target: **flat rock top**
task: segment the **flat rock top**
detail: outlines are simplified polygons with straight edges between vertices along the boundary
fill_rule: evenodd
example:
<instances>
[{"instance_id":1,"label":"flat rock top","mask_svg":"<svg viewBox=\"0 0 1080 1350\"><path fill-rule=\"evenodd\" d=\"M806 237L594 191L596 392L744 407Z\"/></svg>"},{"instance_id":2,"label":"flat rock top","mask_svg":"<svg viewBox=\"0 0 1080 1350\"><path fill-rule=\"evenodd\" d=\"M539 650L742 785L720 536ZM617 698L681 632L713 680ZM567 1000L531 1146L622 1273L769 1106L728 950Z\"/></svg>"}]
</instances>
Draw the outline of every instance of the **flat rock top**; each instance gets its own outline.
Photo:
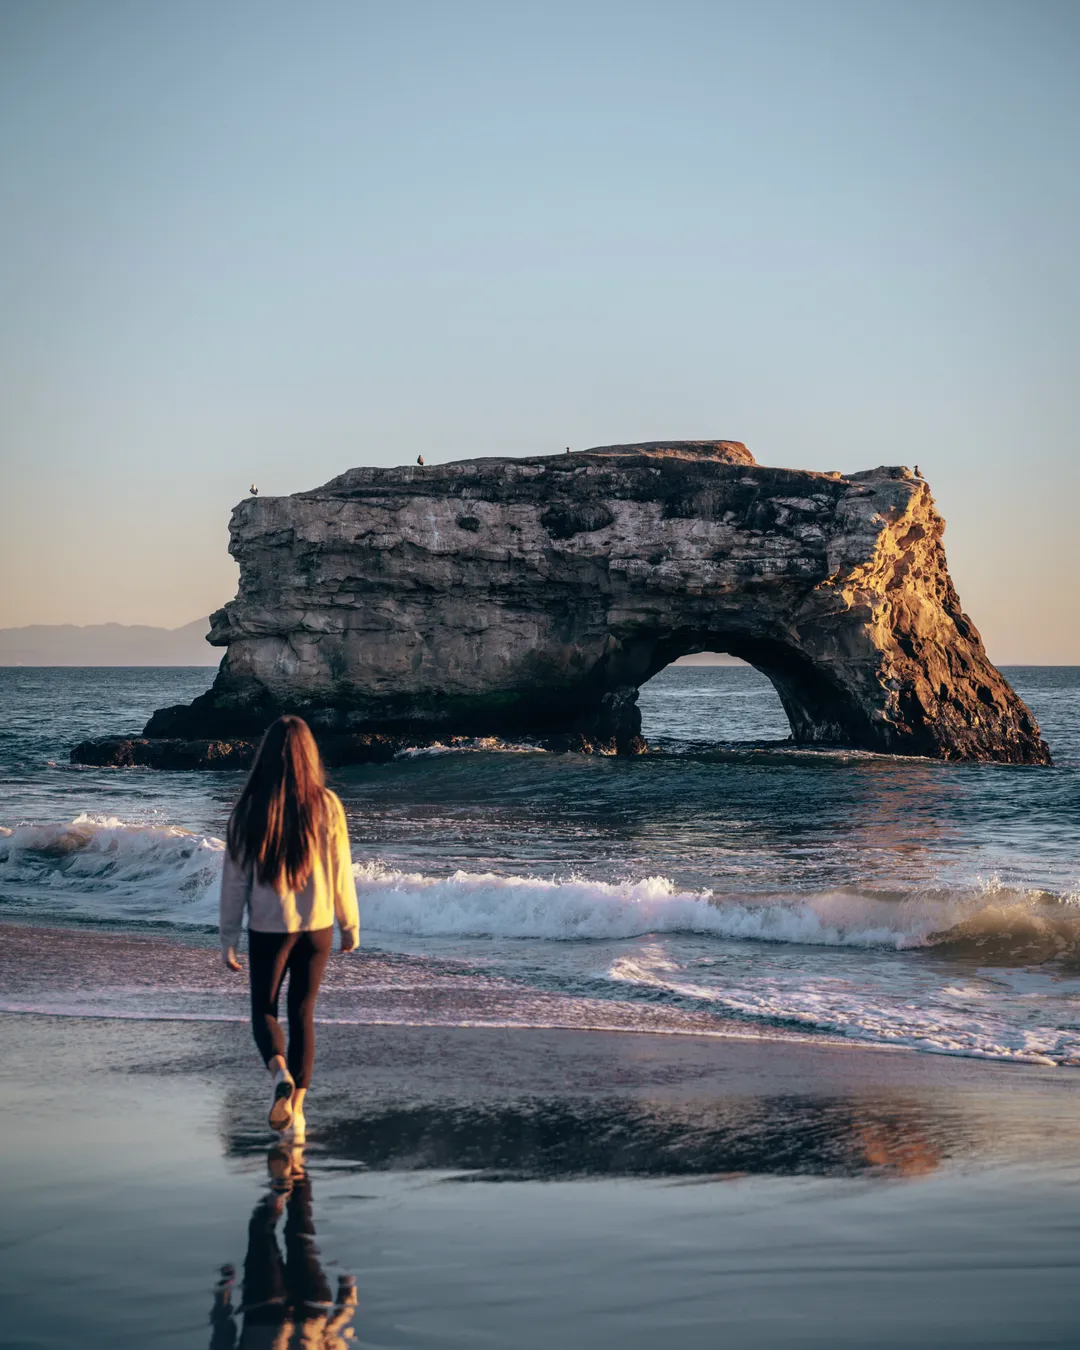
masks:
<instances>
[{"instance_id":1,"label":"flat rock top","mask_svg":"<svg viewBox=\"0 0 1080 1350\"><path fill-rule=\"evenodd\" d=\"M593 447L581 453L603 456L625 455L639 453L655 457L687 459L702 459L735 464L755 465L756 461L753 455L743 443L725 440L698 440L680 441L668 440L649 442Z\"/></svg>"},{"instance_id":2,"label":"flat rock top","mask_svg":"<svg viewBox=\"0 0 1080 1350\"><path fill-rule=\"evenodd\" d=\"M579 468L597 460L622 460L621 468L633 469L635 460L657 460L756 466L758 462L743 443L723 440L679 441L670 440L596 447L562 454L518 457L490 456L425 465L367 466L352 469L314 490L293 494L301 498L364 492L377 485L398 488L414 494L424 486L445 491L448 484L477 479L495 482L523 479L549 466L560 471Z\"/></svg>"}]
</instances>

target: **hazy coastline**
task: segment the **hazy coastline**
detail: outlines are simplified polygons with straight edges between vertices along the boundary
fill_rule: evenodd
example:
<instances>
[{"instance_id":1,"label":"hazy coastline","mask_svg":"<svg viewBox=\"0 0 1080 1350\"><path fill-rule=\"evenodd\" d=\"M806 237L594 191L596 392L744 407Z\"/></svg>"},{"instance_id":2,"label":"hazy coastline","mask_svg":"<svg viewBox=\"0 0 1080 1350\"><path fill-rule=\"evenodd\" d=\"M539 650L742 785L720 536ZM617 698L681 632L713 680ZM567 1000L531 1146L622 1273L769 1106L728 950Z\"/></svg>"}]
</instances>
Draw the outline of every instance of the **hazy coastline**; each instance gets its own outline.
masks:
<instances>
[{"instance_id":1,"label":"hazy coastline","mask_svg":"<svg viewBox=\"0 0 1080 1350\"><path fill-rule=\"evenodd\" d=\"M0 667L73 667L144 666L148 667L189 666L217 667L221 654L205 642L210 620L199 619L175 629L152 626L111 623L91 625L55 625L37 624L12 628L0 628Z\"/></svg>"}]
</instances>

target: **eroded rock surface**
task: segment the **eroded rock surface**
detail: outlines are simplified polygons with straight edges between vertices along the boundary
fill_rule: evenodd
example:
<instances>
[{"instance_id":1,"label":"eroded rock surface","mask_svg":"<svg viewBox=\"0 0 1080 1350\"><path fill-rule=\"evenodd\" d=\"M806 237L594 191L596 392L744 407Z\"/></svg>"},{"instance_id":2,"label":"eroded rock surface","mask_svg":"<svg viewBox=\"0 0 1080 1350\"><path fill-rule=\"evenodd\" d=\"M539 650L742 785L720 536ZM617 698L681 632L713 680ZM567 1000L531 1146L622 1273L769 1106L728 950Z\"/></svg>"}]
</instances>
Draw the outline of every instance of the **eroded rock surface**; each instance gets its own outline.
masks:
<instances>
[{"instance_id":1,"label":"eroded rock surface","mask_svg":"<svg viewBox=\"0 0 1080 1350\"><path fill-rule=\"evenodd\" d=\"M939 517L927 484L904 468L882 468L848 476L762 467L735 442L661 442L530 459L480 459L427 467L355 468L316 490L284 498L247 498L233 510L230 547L241 571L238 597L213 616L210 642L228 649L212 689L191 705L155 713L146 738L253 737L280 711L300 711L323 737L378 734L417 741L460 735L525 736L624 752L642 749L636 688L678 656L702 649L742 656L773 680L797 742L946 758L1046 764L1050 756L1030 713L990 662L948 576Z\"/></svg>"}]
</instances>

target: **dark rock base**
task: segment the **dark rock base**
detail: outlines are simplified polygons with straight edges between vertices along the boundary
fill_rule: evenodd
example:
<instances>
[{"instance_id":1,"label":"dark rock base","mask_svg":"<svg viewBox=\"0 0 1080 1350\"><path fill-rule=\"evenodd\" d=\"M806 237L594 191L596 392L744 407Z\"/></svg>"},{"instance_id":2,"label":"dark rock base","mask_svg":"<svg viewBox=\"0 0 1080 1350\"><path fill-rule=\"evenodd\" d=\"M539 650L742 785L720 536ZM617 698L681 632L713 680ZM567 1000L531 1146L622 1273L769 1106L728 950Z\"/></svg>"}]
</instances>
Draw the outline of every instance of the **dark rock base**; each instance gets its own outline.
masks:
<instances>
[{"instance_id":1,"label":"dark rock base","mask_svg":"<svg viewBox=\"0 0 1080 1350\"><path fill-rule=\"evenodd\" d=\"M70 761L75 764L104 767L145 767L164 770L249 770L259 742L255 739L205 739L126 737L108 737L84 741L71 750ZM355 764L387 763L405 750L420 750L434 746L452 748L476 743L473 737L421 738L375 733L317 736L324 762L331 768ZM638 736L628 748L615 745L614 741L594 740L576 733L526 742L555 753L608 754L620 753L645 754L647 743Z\"/></svg>"},{"instance_id":2,"label":"dark rock base","mask_svg":"<svg viewBox=\"0 0 1080 1350\"><path fill-rule=\"evenodd\" d=\"M70 759L73 764L107 767L146 767L158 769L202 769L245 770L251 767L255 751L255 743L248 740L150 739L142 737L105 737L82 742L71 751Z\"/></svg>"}]
</instances>

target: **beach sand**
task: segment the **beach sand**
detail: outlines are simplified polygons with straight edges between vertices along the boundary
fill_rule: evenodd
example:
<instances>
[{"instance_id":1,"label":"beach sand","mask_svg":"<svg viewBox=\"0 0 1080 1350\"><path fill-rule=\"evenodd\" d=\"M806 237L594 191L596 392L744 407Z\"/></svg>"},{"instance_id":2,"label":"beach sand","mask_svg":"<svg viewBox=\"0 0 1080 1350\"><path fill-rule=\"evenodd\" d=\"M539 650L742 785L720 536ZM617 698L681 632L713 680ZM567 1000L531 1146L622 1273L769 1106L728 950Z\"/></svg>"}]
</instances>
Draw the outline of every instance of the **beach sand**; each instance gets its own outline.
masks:
<instances>
[{"instance_id":1,"label":"beach sand","mask_svg":"<svg viewBox=\"0 0 1080 1350\"><path fill-rule=\"evenodd\" d=\"M264 1311L239 1312L246 1278L250 1303L278 1270L269 1231L280 1208L290 1287L332 1297L341 1273L356 1278L355 1343L363 1346L670 1347L1062 1347L1075 1345L1080 1301L1080 1077L1075 1072L834 1045L605 1032L404 1026L322 1026L303 1180L275 1201L268 1169L283 1170L264 1125L266 1083L243 1024L22 1015L1 1016L4 1164L0 1178L0 1293L5 1311L0 1340L13 1347L273 1346ZM218 1270L230 1262L238 1271L227 1308ZM313 1320L305 1344L335 1344Z\"/></svg>"}]
</instances>

